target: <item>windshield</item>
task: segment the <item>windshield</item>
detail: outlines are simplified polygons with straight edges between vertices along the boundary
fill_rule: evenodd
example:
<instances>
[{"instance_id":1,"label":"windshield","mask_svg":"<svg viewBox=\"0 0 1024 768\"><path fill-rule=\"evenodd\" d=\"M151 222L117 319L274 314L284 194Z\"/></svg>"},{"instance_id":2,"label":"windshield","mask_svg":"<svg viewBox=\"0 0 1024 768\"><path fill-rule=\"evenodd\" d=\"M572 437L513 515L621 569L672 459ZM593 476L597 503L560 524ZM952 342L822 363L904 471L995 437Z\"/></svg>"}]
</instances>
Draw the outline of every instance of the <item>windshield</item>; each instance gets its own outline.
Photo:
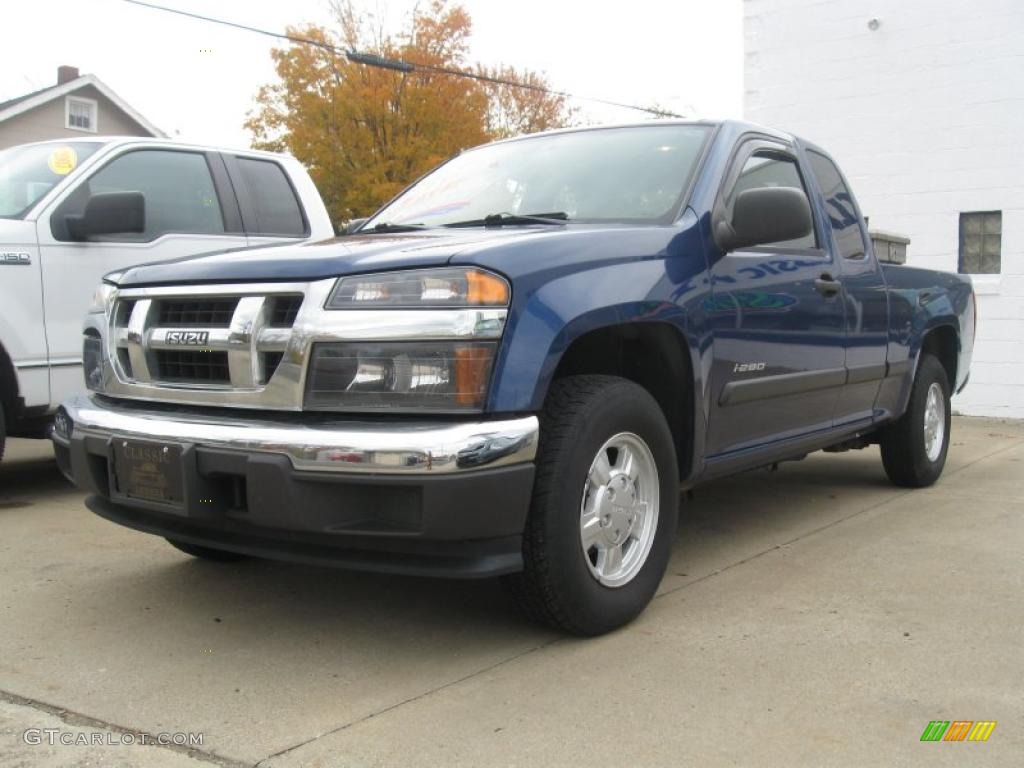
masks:
<instances>
[{"instance_id":1,"label":"windshield","mask_svg":"<svg viewBox=\"0 0 1024 768\"><path fill-rule=\"evenodd\" d=\"M522 216L559 212L571 220L652 223L667 221L674 215L709 132L708 126L671 124L577 131L488 145L465 152L427 175L365 224L363 232L380 224L441 226L482 219L501 213Z\"/></svg>"},{"instance_id":2,"label":"windshield","mask_svg":"<svg viewBox=\"0 0 1024 768\"><path fill-rule=\"evenodd\" d=\"M99 142L69 142L60 144L50 143L13 147L0 152L0 218L20 218L51 189L102 146Z\"/></svg>"}]
</instances>

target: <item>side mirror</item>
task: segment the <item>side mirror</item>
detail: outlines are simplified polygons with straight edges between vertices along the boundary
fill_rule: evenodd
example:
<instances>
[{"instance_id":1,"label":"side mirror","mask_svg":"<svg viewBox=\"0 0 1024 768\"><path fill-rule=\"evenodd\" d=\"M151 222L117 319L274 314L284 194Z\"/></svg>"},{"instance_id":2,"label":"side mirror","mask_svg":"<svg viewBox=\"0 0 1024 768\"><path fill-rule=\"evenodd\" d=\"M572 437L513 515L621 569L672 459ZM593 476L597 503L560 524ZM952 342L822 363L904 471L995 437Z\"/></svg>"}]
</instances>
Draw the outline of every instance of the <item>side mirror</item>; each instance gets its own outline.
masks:
<instances>
[{"instance_id":1,"label":"side mirror","mask_svg":"<svg viewBox=\"0 0 1024 768\"><path fill-rule=\"evenodd\" d=\"M142 192L126 191L94 194L89 197L82 216L67 216L68 231L75 239L83 240L90 236L109 234L142 233L145 229L145 198Z\"/></svg>"},{"instance_id":2,"label":"side mirror","mask_svg":"<svg viewBox=\"0 0 1024 768\"><path fill-rule=\"evenodd\" d=\"M354 234L368 219L368 217L364 217L347 221L344 227L343 234L348 235Z\"/></svg>"},{"instance_id":3,"label":"side mirror","mask_svg":"<svg viewBox=\"0 0 1024 768\"><path fill-rule=\"evenodd\" d=\"M809 202L801 190L789 187L762 187L743 191L738 194L734 204L731 222L719 221L716 227L715 238L719 246L726 252L744 248L801 238L812 232L813 222Z\"/></svg>"}]
</instances>

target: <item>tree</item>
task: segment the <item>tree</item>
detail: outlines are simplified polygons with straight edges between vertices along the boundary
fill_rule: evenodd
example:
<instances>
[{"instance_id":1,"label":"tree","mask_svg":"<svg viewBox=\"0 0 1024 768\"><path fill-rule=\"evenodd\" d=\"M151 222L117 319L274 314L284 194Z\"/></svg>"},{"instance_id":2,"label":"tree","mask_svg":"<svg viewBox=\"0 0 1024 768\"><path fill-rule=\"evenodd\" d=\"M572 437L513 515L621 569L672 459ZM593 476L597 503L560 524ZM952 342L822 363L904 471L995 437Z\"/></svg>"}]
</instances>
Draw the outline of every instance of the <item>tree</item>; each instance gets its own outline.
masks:
<instances>
[{"instance_id":1,"label":"tree","mask_svg":"<svg viewBox=\"0 0 1024 768\"><path fill-rule=\"evenodd\" d=\"M388 34L357 13L350 0L344 0L333 5L339 32L335 34L321 27L288 28L289 35L311 40L271 51L279 81L260 88L245 125L252 133L254 147L291 153L308 167L332 216L339 220L368 215L416 178L463 149L493 139L567 124L574 117L564 98L535 89L519 89L421 69L407 73L363 65L350 61L336 49L357 50L433 68L471 70L467 60L472 21L463 7L433 0L427 9L414 11L405 30L398 37ZM477 67L477 72L545 87L546 79L536 73L504 67L487 70Z\"/></svg>"},{"instance_id":2,"label":"tree","mask_svg":"<svg viewBox=\"0 0 1024 768\"><path fill-rule=\"evenodd\" d=\"M528 70L518 70L510 66L478 67L477 71L480 75L497 80L519 83L524 87L496 84L487 85L489 100L486 118L486 131L491 138L503 138L540 131L569 124L575 117L575 110L568 107L565 96L550 93L548 81L542 76Z\"/></svg>"}]
</instances>

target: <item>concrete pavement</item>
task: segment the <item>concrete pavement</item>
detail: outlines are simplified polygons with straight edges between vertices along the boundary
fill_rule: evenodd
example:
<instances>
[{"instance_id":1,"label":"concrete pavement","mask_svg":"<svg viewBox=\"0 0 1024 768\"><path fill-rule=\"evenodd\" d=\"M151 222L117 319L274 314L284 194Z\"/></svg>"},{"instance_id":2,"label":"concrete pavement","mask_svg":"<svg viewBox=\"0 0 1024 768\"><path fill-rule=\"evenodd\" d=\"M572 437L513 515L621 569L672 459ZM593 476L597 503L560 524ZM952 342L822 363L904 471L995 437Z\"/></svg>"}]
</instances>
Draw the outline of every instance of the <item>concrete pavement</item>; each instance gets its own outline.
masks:
<instances>
[{"instance_id":1,"label":"concrete pavement","mask_svg":"<svg viewBox=\"0 0 1024 768\"><path fill-rule=\"evenodd\" d=\"M59 478L47 444L12 440L0 472L0 759L4 765L522 766L543 765L1016 765L1024 751L1024 516L1024 424L957 418L945 476L933 489L911 492L888 485L875 449L836 455L819 454L774 472L752 472L702 488L684 506L673 562L652 607L632 626L594 641L564 638L523 622L496 582L460 583L360 574L254 561L225 566L193 561L158 539L112 525L84 510L82 495ZM986 743L920 743L929 720L997 720L998 724ZM101 746L28 745L21 736L26 727L109 734ZM202 747L120 745L138 731L203 733Z\"/></svg>"}]
</instances>

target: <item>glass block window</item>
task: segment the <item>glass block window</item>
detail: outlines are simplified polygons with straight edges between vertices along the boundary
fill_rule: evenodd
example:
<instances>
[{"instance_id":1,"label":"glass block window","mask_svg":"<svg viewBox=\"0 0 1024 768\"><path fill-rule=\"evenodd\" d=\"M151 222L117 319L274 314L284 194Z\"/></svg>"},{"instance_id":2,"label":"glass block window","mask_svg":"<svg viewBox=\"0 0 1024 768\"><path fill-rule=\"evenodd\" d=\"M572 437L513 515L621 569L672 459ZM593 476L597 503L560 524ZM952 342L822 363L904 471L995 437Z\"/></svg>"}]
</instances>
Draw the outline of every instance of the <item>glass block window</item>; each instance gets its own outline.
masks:
<instances>
[{"instance_id":1,"label":"glass block window","mask_svg":"<svg viewBox=\"0 0 1024 768\"><path fill-rule=\"evenodd\" d=\"M986 212L964 212L960 214L959 259L959 272L967 274L999 274L1001 270L1001 230L1002 218L1001 211L988 211Z\"/></svg>"}]
</instances>

